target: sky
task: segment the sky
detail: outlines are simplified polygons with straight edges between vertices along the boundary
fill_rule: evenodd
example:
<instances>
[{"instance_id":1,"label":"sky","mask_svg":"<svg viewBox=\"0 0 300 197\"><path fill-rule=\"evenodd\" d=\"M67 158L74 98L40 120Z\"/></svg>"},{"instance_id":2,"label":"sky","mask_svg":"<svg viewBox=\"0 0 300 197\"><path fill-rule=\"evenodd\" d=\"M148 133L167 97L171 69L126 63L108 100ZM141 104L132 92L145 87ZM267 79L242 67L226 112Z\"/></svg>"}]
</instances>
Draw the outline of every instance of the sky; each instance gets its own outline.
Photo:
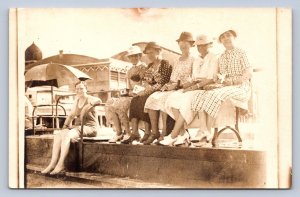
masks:
<instances>
[{"instance_id":1,"label":"sky","mask_svg":"<svg viewBox=\"0 0 300 197\"><path fill-rule=\"evenodd\" d=\"M20 51L23 51L34 42L43 51L43 58L58 54L59 50L63 50L66 53L80 54L99 58L105 58L110 57L122 51L127 50L132 43L147 41L154 41L167 48L180 52L176 40L182 31L188 31L192 33L194 37L200 34L206 34L212 37L217 38L221 32L229 28L236 30L238 35L237 44L247 52L251 63L256 67L262 67L272 61L266 59L264 53L269 52L274 52L275 36L275 19L275 14L274 9L179 9L120 9L49 9L24 9L19 11L19 27L22 33L19 40L21 42ZM223 51L223 47L216 41L214 45L213 51L219 53ZM193 48L193 53L196 53L196 48Z\"/></svg>"}]
</instances>

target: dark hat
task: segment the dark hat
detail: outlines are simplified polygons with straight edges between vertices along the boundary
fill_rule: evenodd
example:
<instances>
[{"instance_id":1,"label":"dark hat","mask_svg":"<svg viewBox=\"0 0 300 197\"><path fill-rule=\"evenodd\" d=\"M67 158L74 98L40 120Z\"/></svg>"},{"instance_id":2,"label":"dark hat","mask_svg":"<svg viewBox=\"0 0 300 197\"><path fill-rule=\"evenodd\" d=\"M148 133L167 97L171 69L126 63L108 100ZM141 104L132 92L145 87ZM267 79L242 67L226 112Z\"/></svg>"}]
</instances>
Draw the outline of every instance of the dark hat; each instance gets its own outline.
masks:
<instances>
[{"instance_id":1,"label":"dark hat","mask_svg":"<svg viewBox=\"0 0 300 197\"><path fill-rule=\"evenodd\" d=\"M194 43L195 42L191 33L189 32L182 32L179 38L179 39L176 40L177 42L182 41L186 41Z\"/></svg>"},{"instance_id":2,"label":"dark hat","mask_svg":"<svg viewBox=\"0 0 300 197\"><path fill-rule=\"evenodd\" d=\"M145 54L148 52L146 51L152 48L153 49L161 49L161 47L154 42L149 42L146 46L143 52Z\"/></svg>"},{"instance_id":3,"label":"dark hat","mask_svg":"<svg viewBox=\"0 0 300 197\"><path fill-rule=\"evenodd\" d=\"M224 33L229 32L235 37L237 37L237 35L235 31L230 29L226 30L225 31L223 30L221 34L220 34L218 38L219 42L221 42L220 38Z\"/></svg>"}]
</instances>

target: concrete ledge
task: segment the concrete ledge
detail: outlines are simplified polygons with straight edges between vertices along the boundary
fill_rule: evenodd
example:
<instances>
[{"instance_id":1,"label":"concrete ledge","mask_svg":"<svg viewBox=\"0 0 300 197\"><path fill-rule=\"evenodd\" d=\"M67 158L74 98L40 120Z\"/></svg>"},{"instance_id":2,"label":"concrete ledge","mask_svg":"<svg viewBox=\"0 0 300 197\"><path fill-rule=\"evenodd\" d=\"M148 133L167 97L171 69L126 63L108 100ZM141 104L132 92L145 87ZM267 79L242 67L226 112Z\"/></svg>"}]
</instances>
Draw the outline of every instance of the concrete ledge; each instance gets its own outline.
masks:
<instances>
[{"instance_id":1,"label":"concrete ledge","mask_svg":"<svg viewBox=\"0 0 300 197\"><path fill-rule=\"evenodd\" d=\"M85 142L84 146L83 171L88 172L104 174L119 177L125 177L158 183L178 185L186 187L199 188L264 188L266 179L265 168L265 153L262 151L235 149L201 148L194 148L172 147L111 144L96 142ZM51 159L52 142L52 138L34 137L26 137L26 163L37 165L46 166ZM78 144L72 144L70 152L66 164L69 170L74 171L78 170L78 160Z\"/></svg>"}]
</instances>

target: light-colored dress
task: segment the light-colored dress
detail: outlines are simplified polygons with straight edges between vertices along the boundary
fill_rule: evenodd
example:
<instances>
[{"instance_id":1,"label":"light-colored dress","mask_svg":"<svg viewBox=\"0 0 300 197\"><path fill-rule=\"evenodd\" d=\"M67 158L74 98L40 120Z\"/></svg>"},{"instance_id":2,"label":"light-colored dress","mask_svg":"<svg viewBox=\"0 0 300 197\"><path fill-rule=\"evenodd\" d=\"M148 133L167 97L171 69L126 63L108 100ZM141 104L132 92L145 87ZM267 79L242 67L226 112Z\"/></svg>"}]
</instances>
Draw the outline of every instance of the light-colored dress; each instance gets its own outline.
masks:
<instances>
[{"instance_id":1,"label":"light-colored dress","mask_svg":"<svg viewBox=\"0 0 300 197\"><path fill-rule=\"evenodd\" d=\"M219 88L208 91L200 92L196 94L192 102L192 110L197 112L200 111L205 111L209 115L215 119L222 103L222 102L228 99L233 99L242 102L248 101L251 95L251 85L250 81L245 81L240 85L236 85ZM238 79L242 76L245 70L250 67L247 57L244 51L238 48L235 48L231 50L226 50L220 57L218 62L219 70L220 74L226 74L226 77L233 79L233 80Z\"/></svg>"},{"instance_id":2,"label":"light-colored dress","mask_svg":"<svg viewBox=\"0 0 300 197\"><path fill-rule=\"evenodd\" d=\"M190 56L190 57L183 61L178 59L174 64L173 69L170 80L171 83L176 83L179 79L181 84L188 82L191 77L192 73L192 66L195 58ZM145 104L144 111L147 113L149 109L152 110L159 110L165 112L165 103L169 95L177 91L168 91L162 92L158 91L150 95Z\"/></svg>"},{"instance_id":3,"label":"light-colored dress","mask_svg":"<svg viewBox=\"0 0 300 197\"><path fill-rule=\"evenodd\" d=\"M135 96L132 100L130 104L130 109L129 117L130 121L133 118L144 121L148 123L150 123L150 121L148 113L144 113L144 108L146 101L150 95L154 92L158 91L164 85L170 81L170 77L172 72L172 67L167 60L161 60L159 67L156 69L154 68L153 63L148 64L148 68L145 73L144 80L145 89L143 92L144 94L139 96Z\"/></svg>"},{"instance_id":4,"label":"light-colored dress","mask_svg":"<svg viewBox=\"0 0 300 197\"><path fill-rule=\"evenodd\" d=\"M119 118L121 124L124 125L128 123L129 123L129 121L128 112L132 98L133 97L125 96L124 97L114 98L109 99L106 103L105 108L105 115L108 121L111 122L112 116L115 112ZM132 87L134 83L138 83L131 80L132 76L138 76L139 79L140 77L140 83L141 83L148 65L142 62L138 62L138 63L130 68L127 73L127 88L129 89L133 89L133 87Z\"/></svg>"},{"instance_id":5,"label":"light-colored dress","mask_svg":"<svg viewBox=\"0 0 300 197\"><path fill-rule=\"evenodd\" d=\"M200 90L190 91L183 93L183 89L175 92L167 98L165 105L166 112L174 119L175 117L171 108L178 109L186 122L188 125L194 119L195 113L196 112L192 111L191 106L192 100L196 94L205 90ZM193 80L200 79L198 78L213 79L214 74L217 74L218 68L217 60L217 56L216 55L212 53L208 53L204 58L199 57L194 61L193 66L193 71L192 76Z\"/></svg>"}]
</instances>

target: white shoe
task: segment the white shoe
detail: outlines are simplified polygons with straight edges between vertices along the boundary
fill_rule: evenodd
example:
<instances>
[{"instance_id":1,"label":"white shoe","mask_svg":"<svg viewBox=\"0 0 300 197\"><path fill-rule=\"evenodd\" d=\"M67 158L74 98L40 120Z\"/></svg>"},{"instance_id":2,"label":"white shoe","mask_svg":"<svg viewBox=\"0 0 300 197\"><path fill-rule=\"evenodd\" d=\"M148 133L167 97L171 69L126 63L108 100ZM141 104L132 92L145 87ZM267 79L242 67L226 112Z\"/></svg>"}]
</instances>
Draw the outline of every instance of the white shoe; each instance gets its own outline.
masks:
<instances>
[{"instance_id":1,"label":"white shoe","mask_svg":"<svg viewBox=\"0 0 300 197\"><path fill-rule=\"evenodd\" d=\"M169 136L164 137L164 139L160 141L159 140L159 144L167 146L173 146L173 144L177 141L177 137L173 139L171 136L171 134L167 135Z\"/></svg>"},{"instance_id":2,"label":"white shoe","mask_svg":"<svg viewBox=\"0 0 300 197\"><path fill-rule=\"evenodd\" d=\"M187 143L189 144L189 136L188 132L185 132L184 135L179 135L177 138L176 142L174 144L175 146Z\"/></svg>"},{"instance_id":3,"label":"white shoe","mask_svg":"<svg viewBox=\"0 0 300 197\"><path fill-rule=\"evenodd\" d=\"M122 140L126 140L129 139L130 135L128 134L126 134L124 135Z\"/></svg>"},{"instance_id":4,"label":"white shoe","mask_svg":"<svg viewBox=\"0 0 300 197\"><path fill-rule=\"evenodd\" d=\"M191 142L198 142L202 141L206 140L204 141L209 141L211 136L210 133L211 132L205 131L201 131L199 129L196 135L196 136L191 138Z\"/></svg>"},{"instance_id":5,"label":"white shoe","mask_svg":"<svg viewBox=\"0 0 300 197\"><path fill-rule=\"evenodd\" d=\"M109 143L115 143L119 141L123 138L123 134L119 135L115 135L111 140L110 138Z\"/></svg>"}]
</instances>

